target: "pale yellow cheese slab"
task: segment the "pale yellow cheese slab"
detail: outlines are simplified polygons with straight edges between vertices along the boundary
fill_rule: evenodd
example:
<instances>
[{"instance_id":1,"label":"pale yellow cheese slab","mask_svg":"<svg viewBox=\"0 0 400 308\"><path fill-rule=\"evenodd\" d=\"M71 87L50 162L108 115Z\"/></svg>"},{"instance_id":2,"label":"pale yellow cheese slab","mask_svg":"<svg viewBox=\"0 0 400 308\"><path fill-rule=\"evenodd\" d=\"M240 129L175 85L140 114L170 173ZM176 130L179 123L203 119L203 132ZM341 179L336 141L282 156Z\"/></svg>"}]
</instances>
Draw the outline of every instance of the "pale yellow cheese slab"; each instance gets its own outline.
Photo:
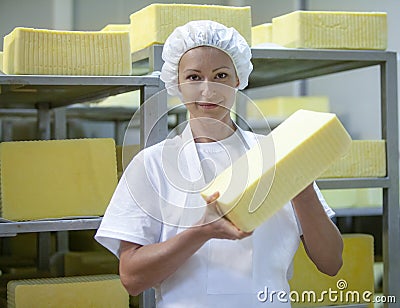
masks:
<instances>
[{"instance_id":1,"label":"pale yellow cheese slab","mask_svg":"<svg viewBox=\"0 0 400 308\"><path fill-rule=\"evenodd\" d=\"M247 104L247 115L249 118L272 117L278 117L285 118L291 115L296 111L301 109L322 112L330 112L329 98L325 96L281 96L265 99L259 99L254 101Z\"/></svg>"},{"instance_id":2,"label":"pale yellow cheese slab","mask_svg":"<svg viewBox=\"0 0 400 308\"><path fill-rule=\"evenodd\" d=\"M322 195L323 193L324 198L331 208L343 208L366 207L378 207L382 206L382 199L383 201L382 189L378 188L363 188L361 189L335 189L321 190Z\"/></svg>"},{"instance_id":3,"label":"pale yellow cheese slab","mask_svg":"<svg viewBox=\"0 0 400 308\"><path fill-rule=\"evenodd\" d=\"M337 275L331 277L319 271L315 265L308 256L303 244L301 242L293 261L293 278L289 281L291 292L291 297L295 302L292 303L292 307L336 307L334 306L344 307L354 304L354 306L373 308L374 278L373 266L374 264L374 237L369 234L342 234L344 246L342 256L343 264ZM318 300L313 300L313 293ZM368 299L372 300L368 303Z\"/></svg>"},{"instance_id":4,"label":"pale yellow cheese slab","mask_svg":"<svg viewBox=\"0 0 400 308\"><path fill-rule=\"evenodd\" d=\"M105 26L99 31L118 31L129 32L130 30L130 24L109 24Z\"/></svg>"},{"instance_id":5,"label":"pale yellow cheese slab","mask_svg":"<svg viewBox=\"0 0 400 308\"><path fill-rule=\"evenodd\" d=\"M9 74L36 74L40 75L44 74L57 75L131 75L131 61L129 32L115 31L62 31L17 27L10 33L4 37L4 73Z\"/></svg>"},{"instance_id":6,"label":"pale yellow cheese slab","mask_svg":"<svg viewBox=\"0 0 400 308\"><path fill-rule=\"evenodd\" d=\"M91 276L67 277L41 279L31 279L10 281L7 286L7 299L9 308L20 308L24 307L37 308L51 307L64 308L83 308L94 307L99 308L103 307L124 308L129 307L129 295L121 283L118 275L95 275Z\"/></svg>"},{"instance_id":7,"label":"pale yellow cheese slab","mask_svg":"<svg viewBox=\"0 0 400 308\"><path fill-rule=\"evenodd\" d=\"M255 46L266 43L271 43L272 41L272 23L265 23L263 24L257 25L252 27L251 30L251 36L252 40L251 45L252 47Z\"/></svg>"},{"instance_id":8,"label":"pale yellow cheese slab","mask_svg":"<svg viewBox=\"0 0 400 308\"><path fill-rule=\"evenodd\" d=\"M175 4L162 4L156 3L148 6L130 15L131 33L131 52L138 51L154 44L163 44L167 38L177 26L181 26L192 20L212 20L221 23L228 27L233 27L245 38L249 45L251 44L251 27L252 23L250 6L240 7L213 5Z\"/></svg>"},{"instance_id":9,"label":"pale yellow cheese slab","mask_svg":"<svg viewBox=\"0 0 400 308\"><path fill-rule=\"evenodd\" d=\"M1 182L1 217L11 220L30 220L50 218L59 218L73 216L98 216L103 215L117 184L116 153L114 140L110 138L96 138L90 139L35 141L5 142L0 144Z\"/></svg>"},{"instance_id":10,"label":"pale yellow cheese slab","mask_svg":"<svg viewBox=\"0 0 400 308\"><path fill-rule=\"evenodd\" d=\"M201 194L203 199L217 191L221 194L218 200L222 213L244 232L253 230L271 216L313 181L336 160L346 153L349 149L351 144L351 138L335 114L300 110L293 114L267 136L260 139L259 145L253 147L249 150L232 165L223 171Z\"/></svg>"},{"instance_id":11,"label":"pale yellow cheese slab","mask_svg":"<svg viewBox=\"0 0 400 308\"><path fill-rule=\"evenodd\" d=\"M65 276L87 275L110 274L118 274L118 269L119 263L117 257L110 252L104 249L103 251L88 251L80 252L70 251L64 254L64 272Z\"/></svg>"},{"instance_id":12,"label":"pale yellow cheese slab","mask_svg":"<svg viewBox=\"0 0 400 308\"><path fill-rule=\"evenodd\" d=\"M0 51L0 71L3 72L3 53L4 52Z\"/></svg>"},{"instance_id":13,"label":"pale yellow cheese slab","mask_svg":"<svg viewBox=\"0 0 400 308\"><path fill-rule=\"evenodd\" d=\"M288 14L276 17L272 19L273 29L273 43L286 47L293 48L311 48L334 49L370 49L385 50L387 47L388 34L387 23L387 14L383 12L351 12L329 11L295 11Z\"/></svg>"},{"instance_id":14,"label":"pale yellow cheese slab","mask_svg":"<svg viewBox=\"0 0 400 308\"><path fill-rule=\"evenodd\" d=\"M343 178L366 177L382 177L386 176L386 144L385 140L353 140L350 150L347 154L330 166L326 171L321 174L320 178L335 178L339 177Z\"/></svg>"}]
</instances>

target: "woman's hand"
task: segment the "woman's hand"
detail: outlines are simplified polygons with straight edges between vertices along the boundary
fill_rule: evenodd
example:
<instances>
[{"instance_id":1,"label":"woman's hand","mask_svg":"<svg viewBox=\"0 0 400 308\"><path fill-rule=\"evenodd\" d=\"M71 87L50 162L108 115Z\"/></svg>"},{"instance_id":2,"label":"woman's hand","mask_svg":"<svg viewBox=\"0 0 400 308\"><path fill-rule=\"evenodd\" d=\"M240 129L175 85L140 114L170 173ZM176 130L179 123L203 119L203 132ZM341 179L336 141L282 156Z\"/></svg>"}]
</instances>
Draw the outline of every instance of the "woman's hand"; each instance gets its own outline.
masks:
<instances>
[{"instance_id":1,"label":"woman's hand","mask_svg":"<svg viewBox=\"0 0 400 308\"><path fill-rule=\"evenodd\" d=\"M250 236L253 232L244 232L239 229L231 222L226 218L225 218L218 205L218 200L219 194L220 193L216 192L210 196L206 199L207 207L204 215L200 221L199 220L198 226L204 230L210 238L227 239L235 240L244 238Z\"/></svg>"}]
</instances>

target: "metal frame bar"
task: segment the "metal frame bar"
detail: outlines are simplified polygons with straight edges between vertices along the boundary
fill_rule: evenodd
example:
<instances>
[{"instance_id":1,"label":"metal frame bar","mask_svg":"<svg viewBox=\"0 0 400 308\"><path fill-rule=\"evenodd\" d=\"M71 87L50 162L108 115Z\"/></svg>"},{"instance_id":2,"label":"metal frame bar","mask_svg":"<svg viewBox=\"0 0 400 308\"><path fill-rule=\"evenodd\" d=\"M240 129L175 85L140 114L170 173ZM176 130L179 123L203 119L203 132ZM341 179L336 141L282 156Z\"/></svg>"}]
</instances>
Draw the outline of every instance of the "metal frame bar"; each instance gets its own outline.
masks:
<instances>
[{"instance_id":1,"label":"metal frame bar","mask_svg":"<svg viewBox=\"0 0 400 308\"><path fill-rule=\"evenodd\" d=\"M395 54L391 54L389 58L380 65L381 73L381 105L382 137L386 140L387 172L390 186L383 188L383 254L384 266L383 289L385 295L393 295L400 300L400 230L399 191L399 139L397 88L397 60ZM386 307L397 307L398 304L392 303L384 305Z\"/></svg>"}]
</instances>

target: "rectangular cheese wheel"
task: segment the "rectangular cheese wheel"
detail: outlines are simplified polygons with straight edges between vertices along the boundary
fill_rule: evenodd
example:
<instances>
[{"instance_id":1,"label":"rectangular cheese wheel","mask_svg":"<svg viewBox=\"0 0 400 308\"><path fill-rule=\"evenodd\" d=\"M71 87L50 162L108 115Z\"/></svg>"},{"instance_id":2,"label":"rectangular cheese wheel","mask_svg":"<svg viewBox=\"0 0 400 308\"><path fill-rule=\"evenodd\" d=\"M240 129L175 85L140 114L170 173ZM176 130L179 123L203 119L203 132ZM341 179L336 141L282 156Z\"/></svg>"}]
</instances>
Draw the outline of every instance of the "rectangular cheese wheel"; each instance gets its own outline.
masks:
<instances>
[{"instance_id":1,"label":"rectangular cheese wheel","mask_svg":"<svg viewBox=\"0 0 400 308\"><path fill-rule=\"evenodd\" d=\"M92 276L66 277L42 279L31 279L10 281L7 286L7 299L9 308L29 307L34 308L52 307L63 308L83 308L94 307L98 308L102 307L125 308L129 307L129 295L121 283L118 275L94 275Z\"/></svg>"},{"instance_id":2,"label":"rectangular cheese wheel","mask_svg":"<svg viewBox=\"0 0 400 308\"><path fill-rule=\"evenodd\" d=\"M386 144L385 140L354 140L348 153L333 164L325 171L321 174L320 178L335 178L339 177L343 178L364 177L382 177L386 176Z\"/></svg>"},{"instance_id":3,"label":"rectangular cheese wheel","mask_svg":"<svg viewBox=\"0 0 400 308\"><path fill-rule=\"evenodd\" d=\"M95 31L91 32L79 31L61 31L18 27L4 37L4 73L9 74L36 74L40 75L44 74L57 75L131 75L131 61L129 32L113 31Z\"/></svg>"},{"instance_id":4,"label":"rectangular cheese wheel","mask_svg":"<svg viewBox=\"0 0 400 308\"><path fill-rule=\"evenodd\" d=\"M91 139L34 141L4 142L0 144L1 188L1 217L11 220L29 220L75 216L96 216L103 215L116 186L117 181L115 141L110 138L95 138Z\"/></svg>"},{"instance_id":5,"label":"rectangular cheese wheel","mask_svg":"<svg viewBox=\"0 0 400 308\"><path fill-rule=\"evenodd\" d=\"M271 43L272 41L272 23L266 23L255 26L254 25L251 29L251 36L252 40L251 45L252 47L255 46L265 43Z\"/></svg>"},{"instance_id":6,"label":"rectangular cheese wheel","mask_svg":"<svg viewBox=\"0 0 400 308\"><path fill-rule=\"evenodd\" d=\"M212 20L221 23L228 27L233 27L245 38L249 45L251 44L251 27L252 23L250 6L240 7L213 5L171 4L152 4L130 15L132 49L131 52L138 51L154 44L163 44L167 38L177 26L181 26L192 20Z\"/></svg>"},{"instance_id":7,"label":"rectangular cheese wheel","mask_svg":"<svg viewBox=\"0 0 400 308\"><path fill-rule=\"evenodd\" d=\"M110 274L118 274L118 270L119 264L117 257L110 252L104 249L103 251L83 251L79 252L71 251L65 253L63 257L64 257L64 272L65 276L87 275Z\"/></svg>"},{"instance_id":8,"label":"rectangular cheese wheel","mask_svg":"<svg viewBox=\"0 0 400 308\"><path fill-rule=\"evenodd\" d=\"M388 34L387 25L387 14L383 12L351 12L329 11L296 11L272 19L273 29L273 42L285 47L296 48L312 48L335 49L370 49L385 50L387 47Z\"/></svg>"},{"instance_id":9,"label":"rectangular cheese wheel","mask_svg":"<svg viewBox=\"0 0 400 308\"><path fill-rule=\"evenodd\" d=\"M253 100L254 104L250 103L247 104L247 115L249 118L272 117L280 117L285 118L289 116L296 111L300 109L322 112L329 112L330 110L329 98L325 96L281 96L267 99Z\"/></svg>"},{"instance_id":10,"label":"rectangular cheese wheel","mask_svg":"<svg viewBox=\"0 0 400 308\"><path fill-rule=\"evenodd\" d=\"M218 203L223 213L239 228L244 231L249 231L253 230L271 216L317 178L332 163L347 152L350 147L351 139L349 135L338 119L335 114L300 110L293 114L268 135L261 138L258 144L253 147L220 174L216 178L201 194L204 199L218 190L219 194Z\"/></svg>"}]
</instances>

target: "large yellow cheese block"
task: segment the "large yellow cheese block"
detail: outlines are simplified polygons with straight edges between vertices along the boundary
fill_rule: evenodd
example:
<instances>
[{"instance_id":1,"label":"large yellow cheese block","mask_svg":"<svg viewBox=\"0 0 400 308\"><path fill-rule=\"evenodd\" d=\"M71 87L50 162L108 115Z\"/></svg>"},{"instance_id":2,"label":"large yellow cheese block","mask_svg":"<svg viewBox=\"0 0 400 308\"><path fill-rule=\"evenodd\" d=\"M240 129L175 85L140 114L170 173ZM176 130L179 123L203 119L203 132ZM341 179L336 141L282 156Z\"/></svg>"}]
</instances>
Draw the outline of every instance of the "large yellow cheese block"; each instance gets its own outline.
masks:
<instances>
[{"instance_id":1,"label":"large yellow cheese block","mask_svg":"<svg viewBox=\"0 0 400 308\"><path fill-rule=\"evenodd\" d=\"M273 42L285 47L296 48L314 48L337 49L372 49L385 50L387 47L387 14L383 12L351 12L329 11L296 11L272 19L273 29Z\"/></svg>"},{"instance_id":2,"label":"large yellow cheese block","mask_svg":"<svg viewBox=\"0 0 400 308\"><path fill-rule=\"evenodd\" d=\"M321 190L322 195L323 193L324 198L331 208L342 208L365 207L378 207L382 206L382 189L378 188L363 188L361 189L337 189Z\"/></svg>"},{"instance_id":3,"label":"large yellow cheese block","mask_svg":"<svg viewBox=\"0 0 400 308\"><path fill-rule=\"evenodd\" d=\"M247 103L247 115L249 118L272 117L278 117L285 118L289 116L296 111L300 109L323 112L330 112L329 98L325 96L281 96L273 98L254 100L253 103Z\"/></svg>"},{"instance_id":4,"label":"large yellow cheese block","mask_svg":"<svg viewBox=\"0 0 400 308\"><path fill-rule=\"evenodd\" d=\"M4 52L0 51L0 71L3 72L3 53Z\"/></svg>"},{"instance_id":5,"label":"large yellow cheese block","mask_svg":"<svg viewBox=\"0 0 400 308\"><path fill-rule=\"evenodd\" d=\"M36 141L4 142L0 144L1 182L1 217L11 220L29 220L51 218L57 218L73 216L95 216L103 215L117 183L115 141L110 138L98 138L94 139Z\"/></svg>"},{"instance_id":6,"label":"large yellow cheese block","mask_svg":"<svg viewBox=\"0 0 400 308\"><path fill-rule=\"evenodd\" d=\"M251 29L251 36L252 40L251 45L252 47L255 46L266 43L271 43L272 41L272 23L266 23L255 26L254 25Z\"/></svg>"},{"instance_id":7,"label":"large yellow cheese block","mask_svg":"<svg viewBox=\"0 0 400 308\"><path fill-rule=\"evenodd\" d=\"M177 26L181 26L192 20L212 20L221 23L228 27L234 27L246 40L251 45L251 10L250 6L243 7L239 7L212 5L173 4L159 4L155 3L148 6L130 15L131 30L132 52L143 49L154 44L163 44L166 39Z\"/></svg>"},{"instance_id":8,"label":"large yellow cheese block","mask_svg":"<svg viewBox=\"0 0 400 308\"><path fill-rule=\"evenodd\" d=\"M61 31L18 27L4 37L4 73L9 74L40 74L63 75L131 75L131 61L129 32L113 31L96 31L92 32L78 31Z\"/></svg>"},{"instance_id":9,"label":"large yellow cheese block","mask_svg":"<svg viewBox=\"0 0 400 308\"><path fill-rule=\"evenodd\" d=\"M7 299L9 308L31 307L32 308L54 307L61 308L83 308L94 307L99 308L103 307L124 308L129 307L129 295L122 285L118 275L92 275L94 276L66 277L43 279L31 279L10 281L7 286Z\"/></svg>"},{"instance_id":10,"label":"large yellow cheese block","mask_svg":"<svg viewBox=\"0 0 400 308\"><path fill-rule=\"evenodd\" d=\"M87 275L110 274L118 274L118 270L119 264L118 259L110 252L104 249L103 251L96 251L74 252L68 252L64 254L64 272L65 276Z\"/></svg>"},{"instance_id":11,"label":"large yellow cheese block","mask_svg":"<svg viewBox=\"0 0 400 308\"><path fill-rule=\"evenodd\" d=\"M321 174L320 178L333 178L340 177L344 178L361 177L382 177L386 176L386 144L385 140L354 140L348 153L329 167L326 171Z\"/></svg>"},{"instance_id":12,"label":"large yellow cheese block","mask_svg":"<svg viewBox=\"0 0 400 308\"><path fill-rule=\"evenodd\" d=\"M344 247L342 256L343 262L342 267L336 276L331 277L319 271L308 256L302 242L294 258L294 267L293 278L289 281L291 292L292 307L333 307L337 305L341 307L349 305L359 305L363 304L369 308L373 308L374 278L374 239L372 235L366 234L343 234L343 239Z\"/></svg>"},{"instance_id":13,"label":"large yellow cheese block","mask_svg":"<svg viewBox=\"0 0 400 308\"><path fill-rule=\"evenodd\" d=\"M99 31L118 31L129 32L130 30L130 24L109 24L105 26Z\"/></svg>"},{"instance_id":14,"label":"large yellow cheese block","mask_svg":"<svg viewBox=\"0 0 400 308\"><path fill-rule=\"evenodd\" d=\"M249 150L232 165L223 171L201 194L203 199L217 191L220 193L218 203L223 213L239 228L244 231L249 231L253 230L271 216L312 182L332 163L347 152L351 144L351 138L338 119L335 114L300 110L293 114L268 135L261 139L258 146L254 146Z\"/></svg>"}]
</instances>

